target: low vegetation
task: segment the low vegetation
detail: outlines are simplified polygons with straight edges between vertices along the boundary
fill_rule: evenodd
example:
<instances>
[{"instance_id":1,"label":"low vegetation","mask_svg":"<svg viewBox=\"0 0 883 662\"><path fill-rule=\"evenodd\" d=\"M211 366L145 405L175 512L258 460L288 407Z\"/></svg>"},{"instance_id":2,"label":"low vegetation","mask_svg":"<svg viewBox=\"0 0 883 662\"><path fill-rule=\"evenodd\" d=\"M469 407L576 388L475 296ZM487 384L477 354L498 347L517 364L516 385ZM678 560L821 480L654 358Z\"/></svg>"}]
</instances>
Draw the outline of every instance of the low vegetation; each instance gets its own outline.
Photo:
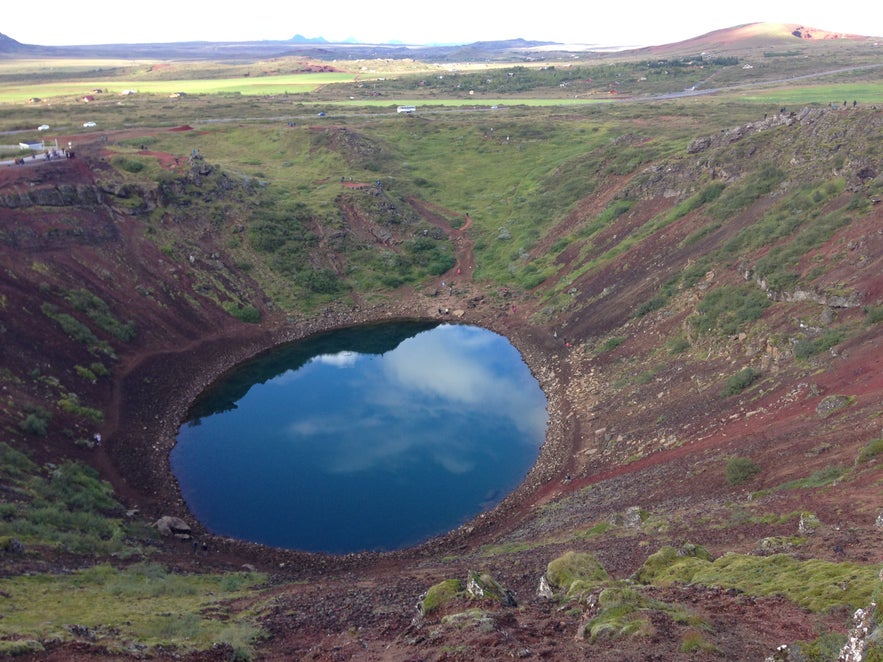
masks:
<instances>
[{"instance_id":1,"label":"low vegetation","mask_svg":"<svg viewBox=\"0 0 883 662\"><path fill-rule=\"evenodd\" d=\"M778 554L762 557L737 554L728 554L712 560L700 556L680 555L672 548L664 548L650 557L638 574L641 582L662 585L677 583L732 588L758 597L780 595L813 612L822 613L845 606L851 610L868 605L881 588L875 567L846 562L836 563L814 559L799 560L788 554Z\"/></svg>"},{"instance_id":2,"label":"low vegetation","mask_svg":"<svg viewBox=\"0 0 883 662\"><path fill-rule=\"evenodd\" d=\"M144 654L153 654L170 648L185 653L213 648L229 650L228 659L251 659L253 645L260 636L260 628L248 617L229 618L224 602L243 595L265 579L257 574L239 573L186 575L172 572L158 564L140 563L121 570L102 563L67 575L36 574L0 580L4 618L0 624L0 651L6 654L42 651L44 642L87 641L94 646L109 646L116 654L127 655L134 651Z\"/></svg>"}]
</instances>

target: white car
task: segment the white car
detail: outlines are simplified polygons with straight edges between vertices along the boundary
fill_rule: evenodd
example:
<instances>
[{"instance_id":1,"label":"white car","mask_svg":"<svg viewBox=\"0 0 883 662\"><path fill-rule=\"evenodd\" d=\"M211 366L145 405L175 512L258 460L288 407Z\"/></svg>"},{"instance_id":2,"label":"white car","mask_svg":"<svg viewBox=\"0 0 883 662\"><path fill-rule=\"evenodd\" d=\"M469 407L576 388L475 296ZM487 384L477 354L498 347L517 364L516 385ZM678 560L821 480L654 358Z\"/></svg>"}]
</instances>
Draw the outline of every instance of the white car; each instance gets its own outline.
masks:
<instances>
[{"instance_id":1,"label":"white car","mask_svg":"<svg viewBox=\"0 0 883 662\"><path fill-rule=\"evenodd\" d=\"M92 121L88 121L84 123L83 126L85 128L95 127L96 126L96 122Z\"/></svg>"},{"instance_id":2,"label":"white car","mask_svg":"<svg viewBox=\"0 0 883 662\"><path fill-rule=\"evenodd\" d=\"M50 126L45 124L38 126L37 129L39 131L45 131L50 129Z\"/></svg>"}]
</instances>

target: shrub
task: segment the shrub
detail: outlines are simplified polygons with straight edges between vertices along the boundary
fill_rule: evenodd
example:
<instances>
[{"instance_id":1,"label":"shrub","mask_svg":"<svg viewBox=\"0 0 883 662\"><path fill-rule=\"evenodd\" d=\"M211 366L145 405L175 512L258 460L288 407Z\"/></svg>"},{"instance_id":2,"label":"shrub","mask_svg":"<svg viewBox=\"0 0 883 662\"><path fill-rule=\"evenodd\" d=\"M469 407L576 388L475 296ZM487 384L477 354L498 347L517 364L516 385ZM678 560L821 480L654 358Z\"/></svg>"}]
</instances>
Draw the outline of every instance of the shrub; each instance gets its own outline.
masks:
<instances>
[{"instance_id":1,"label":"shrub","mask_svg":"<svg viewBox=\"0 0 883 662\"><path fill-rule=\"evenodd\" d=\"M752 384L760 377L760 373L751 367L746 367L728 378L723 393L724 397L734 395L742 391Z\"/></svg>"},{"instance_id":2,"label":"shrub","mask_svg":"<svg viewBox=\"0 0 883 662\"><path fill-rule=\"evenodd\" d=\"M51 413L41 407L35 407L30 409L28 415L19 423L19 427L28 434L32 434L38 436L45 436L52 417Z\"/></svg>"},{"instance_id":3,"label":"shrub","mask_svg":"<svg viewBox=\"0 0 883 662\"><path fill-rule=\"evenodd\" d=\"M79 376L87 381L94 383L97 381L97 377L94 372L90 369L79 365L75 365L74 369L78 376Z\"/></svg>"},{"instance_id":4,"label":"shrub","mask_svg":"<svg viewBox=\"0 0 883 662\"><path fill-rule=\"evenodd\" d=\"M707 293L697 307L698 314L692 321L695 329L701 333L716 330L726 335L735 335L744 324L759 319L766 307L770 305L770 301L762 291L750 285L742 286L721 286Z\"/></svg>"},{"instance_id":5,"label":"shrub","mask_svg":"<svg viewBox=\"0 0 883 662\"><path fill-rule=\"evenodd\" d=\"M99 423L104 421L104 415L102 411L88 406L81 405L78 396L72 393L66 394L57 401L58 406L64 411L79 417L87 418Z\"/></svg>"},{"instance_id":6,"label":"shrub","mask_svg":"<svg viewBox=\"0 0 883 662\"><path fill-rule=\"evenodd\" d=\"M747 482L760 472L761 468L755 463L748 458L742 457L734 457L727 462L726 469L726 476L727 482L731 485L739 485Z\"/></svg>"},{"instance_id":7,"label":"shrub","mask_svg":"<svg viewBox=\"0 0 883 662\"><path fill-rule=\"evenodd\" d=\"M676 355L682 353L690 348L690 342L682 335L680 335L667 341L666 345L669 355Z\"/></svg>"},{"instance_id":8,"label":"shrub","mask_svg":"<svg viewBox=\"0 0 883 662\"><path fill-rule=\"evenodd\" d=\"M251 305L242 306L241 304L234 304L230 303L224 307L227 312L234 317L242 322L255 324L261 322L261 312L255 307Z\"/></svg>"},{"instance_id":9,"label":"shrub","mask_svg":"<svg viewBox=\"0 0 883 662\"><path fill-rule=\"evenodd\" d=\"M860 451L856 461L857 464L867 462L881 454L883 454L883 438L879 438L871 441L864 447Z\"/></svg>"},{"instance_id":10,"label":"shrub","mask_svg":"<svg viewBox=\"0 0 883 662\"><path fill-rule=\"evenodd\" d=\"M864 308L867 323L872 325L883 321L883 305L878 306L868 306Z\"/></svg>"},{"instance_id":11,"label":"shrub","mask_svg":"<svg viewBox=\"0 0 883 662\"><path fill-rule=\"evenodd\" d=\"M839 633L827 633L814 640L809 642L798 642L794 645L798 650L803 659L807 662L823 662L829 660L836 660L847 639L846 635ZM872 658L864 658L869 661Z\"/></svg>"},{"instance_id":12,"label":"shrub","mask_svg":"<svg viewBox=\"0 0 883 662\"><path fill-rule=\"evenodd\" d=\"M105 512L116 511L120 509L118 502L114 499L112 488L109 483L100 479L98 472L91 467L78 463L66 461L54 470L50 480L39 487L40 494L46 501L55 505L63 505L72 510L78 510L90 512Z\"/></svg>"},{"instance_id":13,"label":"shrub","mask_svg":"<svg viewBox=\"0 0 883 662\"><path fill-rule=\"evenodd\" d=\"M121 340L126 341L133 339L136 333L136 328L134 322L122 323L113 316L107 303L99 297L85 289L71 290L64 298L77 310L83 312L99 326Z\"/></svg>"},{"instance_id":14,"label":"shrub","mask_svg":"<svg viewBox=\"0 0 883 662\"><path fill-rule=\"evenodd\" d=\"M332 294L336 293L342 288L342 284L334 271L330 269L320 269L307 272L303 279L302 284L310 291L319 294Z\"/></svg>"},{"instance_id":15,"label":"shrub","mask_svg":"<svg viewBox=\"0 0 883 662\"><path fill-rule=\"evenodd\" d=\"M611 337L603 342L598 350L599 353L603 353L611 351L627 340L625 337Z\"/></svg>"},{"instance_id":16,"label":"shrub","mask_svg":"<svg viewBox=\"0 0 883 662\"><path fill-rule=\"evenodd\" d=\"M811 339L801 339L795 342L793 346L793 350L795 358L805 359L830 349L839 343L843 337L842 331L834 329L830 329L821 335Z\"/></svg>"},{"instance_id":17,"label":"shrub","mask_svg":"<svg viewBox=\"0 0 883 662\"><path fill-rule=\"evenodd\" d=\"M4 442L0 442L0 467L5 474L14 478L17 478L29 473L33 473L37 471L37 466L23 453L11 447Z\"/></svg>"},{"instance_id":18,"label":"shrub","mask_svg":"<svg viewBox=\"0 0 883 662\"><path fill-rule=\"evenodd\" d=\"M77 341L90 345L97 344L98 339L87 326L70 315L65 313L60 313L55 306L45 302L41 307L43 314L52 319L72 338Z\"/></svg>"},{"instance_id":19,"label":"shrub","mask_svg":"<svg viewBox=\"0 0 883 662\"><path fill-rule=\"evenodd\" d=\"M144 169L145 165L142 161L119 156L112 159L112 162L115 167L130 173L135 174L140 172Z\"/></svg>"},{"instance_id":20,"label":"shrub","mask_svg":"<svg viewBox=\"0 0 883 662\"><path fill-rule=\"evenodd\" d=\"M21 429L28 434L30 434L41 437L46 435L48 426L48 421L32 413L19 423Z\"/></svg>"},{"instance_id":21,"label":"shrub","mask_svg":"<svg viewBox=\"0 0 883 662\"><path fill-rule=\"evenodd\" d=\"M646 301L638 306L633 317L641 317L651 312L664 307L667 302L667 298L663 295L659 294Z\"/></svg>"}]
</instances>

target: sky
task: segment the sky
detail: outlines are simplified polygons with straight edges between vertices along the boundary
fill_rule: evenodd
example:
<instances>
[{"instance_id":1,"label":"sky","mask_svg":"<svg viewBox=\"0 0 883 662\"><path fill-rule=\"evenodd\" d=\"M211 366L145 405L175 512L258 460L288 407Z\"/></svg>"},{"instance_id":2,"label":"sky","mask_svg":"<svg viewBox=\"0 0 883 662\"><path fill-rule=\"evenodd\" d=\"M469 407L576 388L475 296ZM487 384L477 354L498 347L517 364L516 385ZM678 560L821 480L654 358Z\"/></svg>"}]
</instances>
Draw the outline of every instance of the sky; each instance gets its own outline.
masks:
<instances>
[{"instance_id":1,"label":"sky","mask_svg":"<svg viewBox=\"0 0 883 662\"><path fill-rule=\"evenodd\" d=\"M883 12L864 9L857 3L841 3L828 0L803 0L799 2L774 2L770 0L731 0L723 2L704 0L633 0L583 4L568 9L561 4L528 3L521 11L509 0L448 0L432 3L409 0L336 0L303 0L281 3L276 0L250 0L234 10L215 0L151 0L126 4L115 0L90 0L81 3L68 0L44 0L34 5L18 0L5 0L0 17L0 33L22 43L40 45L77 45L195 41L289 40L295 35L337 41L352 39L362 43L450 44L521 38L529 40L584 44L602 47L644 46L671 43L721 29L754 22L795 23L818 29L872 36L883 36Z\"/></svg>"}]
</instances>

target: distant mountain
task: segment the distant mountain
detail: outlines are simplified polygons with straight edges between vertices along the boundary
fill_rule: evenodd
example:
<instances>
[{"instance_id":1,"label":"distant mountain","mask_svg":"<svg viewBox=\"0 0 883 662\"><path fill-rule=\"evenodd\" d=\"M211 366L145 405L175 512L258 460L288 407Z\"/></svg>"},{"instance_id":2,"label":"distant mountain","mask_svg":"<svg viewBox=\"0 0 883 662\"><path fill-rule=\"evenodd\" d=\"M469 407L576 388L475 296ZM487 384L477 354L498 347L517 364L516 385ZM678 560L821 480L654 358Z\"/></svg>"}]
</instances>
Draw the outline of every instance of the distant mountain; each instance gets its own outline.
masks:
<instances>
[{"instance_id":1,"label":"distant mountain","mask_svg":"<svg viewBox=\"0 0 883 662\"><path fill-rule=\"evenodd\" d=\"M547 41L529 41L522 38L517 39L486 41L481 41L475 42L461 46L463 48L470 48L482 51L508 50L519 49L529 49L542 47L546 46L557 45L559 42Z\"/></svg>"},{"instance_id":2,"label":"distant mountain","mask_svg":"<svg viewBox=\"0 0 883 662\"><path fill-rule=\"evenodd\" d=\"M289 41L293 43L302 44L325 44L329 43L326 39L322 37L308 38L303 36L299 34L295 34Z\"/></svg>"},{"instance_id":3,"label":"distant mountain","mask_svg":"<svg viewBox=\"0 0 883 662\"><path fill-rule=\"evenodd\" d=\"M9 37L4 34L0 33L0 53L8 53L22 51L28 48L24 45Z\"/></svg>"}]
</instances>

